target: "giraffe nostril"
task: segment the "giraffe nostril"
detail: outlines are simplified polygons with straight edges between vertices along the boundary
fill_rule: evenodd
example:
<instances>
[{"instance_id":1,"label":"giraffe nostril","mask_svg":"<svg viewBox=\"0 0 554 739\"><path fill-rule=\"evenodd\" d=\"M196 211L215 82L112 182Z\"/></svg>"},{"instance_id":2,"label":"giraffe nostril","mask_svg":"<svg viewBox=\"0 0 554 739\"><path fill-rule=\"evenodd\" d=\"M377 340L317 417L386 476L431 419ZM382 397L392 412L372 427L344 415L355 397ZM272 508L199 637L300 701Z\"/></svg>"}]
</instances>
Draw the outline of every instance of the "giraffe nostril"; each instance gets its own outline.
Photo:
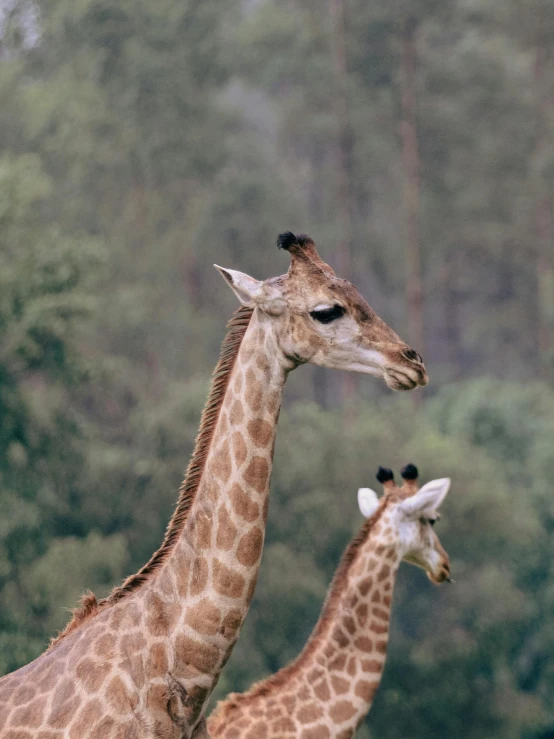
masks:
<instances>
[{"instance_id":1,"label":"giraffe nostril","mask_svg":"<svg viewBox=\"0 0 554 739\"><path fill-rule=\"evenodd\" d=\"M417 361L421 363L423 363L423 361L420 355L414 350L410 348L410 349L403 350L402 355L407 359L411 361Z\"/></svg>"}]
</instances>

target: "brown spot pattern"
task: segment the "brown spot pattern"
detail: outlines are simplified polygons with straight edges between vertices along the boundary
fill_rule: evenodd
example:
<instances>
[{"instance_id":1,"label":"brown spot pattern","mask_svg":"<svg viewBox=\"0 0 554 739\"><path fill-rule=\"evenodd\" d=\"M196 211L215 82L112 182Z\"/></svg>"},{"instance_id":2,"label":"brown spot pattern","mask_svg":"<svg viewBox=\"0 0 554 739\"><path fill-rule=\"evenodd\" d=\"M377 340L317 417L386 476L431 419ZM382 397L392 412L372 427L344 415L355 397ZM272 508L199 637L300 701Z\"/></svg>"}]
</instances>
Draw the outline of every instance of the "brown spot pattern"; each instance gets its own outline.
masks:
<instances>
[{"instance_id":1,"label":"brown spot pattern","mask_svg":"<svg viewBox=\"0 0 554 739\"><path fill-rule=\"evenodd\" d=\"M213 571L213 588L220 594L232 598L239 598L244 591L246 582L243 576L235 572L218 560L214 558Z\"/></svg>"},{"instance_id":2,"label":"brown spot pattern","mask_svg":"<svg viewBox=\"0 0 554 739\"><path fill-rule=\"evenodd\" d=\"M217 454L213 457L211 466L214 474L224 482L227 482L231 476L232 470L231 459L227 443L223 447L218 450Z\"/></svg>"},{"instance_id":3,"label":"brown spot pattern","mask_svg":"<svg viewBox=\"0 0 554 739\"><path fill-rule=\"evenodd\" d=\"M240 425L243 421L244 417L244 413L241 401L236 400L232 406L229 416L229 421L231 425L235 427Z\"/></svg>"},{"instance_id":4,"label":"brown spot pattern","mask_svg":"<svg viewBox=\"0 0 554 739\"><path fill-rule=\"evenodd\" d=\"M56 694L54 694L53 707L48 718L48 725L56 729L65 729L68 725L71 719L73 718L81 703L79 695L60 702L56 701Z\"/></svg>"},{"instance_id":5,"label":"brown spot pattern","mask_svg":"<svg viewBox=\"0 0 554 739\"><path fill-rule=\"evenodd\" d=\"M19 727L36 728L40 727L43 721L44 712L48 696L43 696L36 699L28 705L16 709L11 716L10 723L12 727Z\"/></svg>"},{"instance_id":6,"label":"brown spot pattern","mask_svg":"<svg viewBox=\"0 0 554 739\"><path fill-rule=\"evenodd\" d=\"M329 729L325 725L321 724L314 727L306 728L302 730L301 739L328 739L330 735Z\"/></svg>"},{"instance_id":7,"label":"brown spot pattern","mask_svg":"<svg viewBox=\"0 0 554 739\"><path fill-rule=\"evenodd\" d=\"M167 604L155 593L150 593L145 602L146 616L145 620L147 629L152 636L162 636L167 635L176 622L179 615L179 608L178 604Z\"/></svg>"},{"instance_id":8,"label":"brown spot pattern","mask_svg":"<svg viewBox=\"0 0 554 739\"><path fill-rule=\"evenodd\" d=\"M222 632L224 636L229 636L235 633L240 626L242 622L242 612L238 609L230 609L225 616L223 620L222 628Z\"/></svg>"},{"instance_id":9,"label":"brown spot pattern","mask_svg":"<svg viewBox=\"0 0 554 739\"><path fill-rule=\"evenodd\" d=\"M364 652L371 652L373 648L373 644L370 638L365 636L361 636L356 639L354 643L357 648Z\"/></svg>"},{"instance_id":10,"label":"brown spot pattern","mask_svg":"<svg viewBox=\"0 0 554 739\"><path fill-rule=\"evenodd\" d=\"M360 603L356 609L356 613L360 626L363 627L367 621L368 613L368 606L364 603Z\"/></svg>"},{"instance_id":11,"label":"brown spot pattern","mask_svg":"<svg viewBox=\"0 0 554 739\"><path fill-rule=\"evenodd\" d=\"M260 494L266 492L269 475L269 466L267 461L264 457L254 456L251 460L244 474L244 479L247 484L254 488Z\"/></svg>"},{"instance_id":12,"label":"brown spot pattern","mask_svg":"<svg viewBox=\"0 0 554 739\"><path fill-rule=\"evenodd\" d=\"M132 654L142 649L146 644L144 637L140 632L132 632L134 633L124 634L120 642L120 651L123 658L129 654ZM166 607L166 609L171 607Z\"/></svg>"},{"instance_id":13,"label":"brown spot pattern","mask_svg":"<svg viewBox=\"0 0 554 739\"><path fill-rule=\"evenodd\" d=\"M240 395L242 390L243 378L242 372L237 367L236 372L236 376L234 380L233 386L233 390L236 395Z\"/></svg>"},{"instance_id":14,"label":"brown spot pattern","mask_svg":"<svg viewBox=\"0 0 554 739\"><path fill-rule=\"evenodd\" d=\"M94 651L96 655L102 658L112 658L114 654L115 644L116 640L114 634L106 634L99 638L95 644Z\"/></svg>"},{"instance_id":15,"label":"brown spot pattern","mask_svg":"<svg viewBox=\"0 0 554 739\"><path fill-rule=\"evenodd\" d=\"M293 710L297 701L296 695L292 694L285 694L282 699L281 702L285 709L288 713L292 713Z\"/></svg>"},{"instance_id":16,"label":"brown spot pattern","mask_svg":"<svg viewBox=\"0 0 554 739\"><path fill-rule=\"evenodd\" d=\"M220 654L218 649L214 646L201 642L184 635L179 635L176 641L176 651L186 663L203 673L212 673L218 664Z\"/></svg>"},{"instance_id":17,"label":"brown spot pattern","mask_svg":"<svg viewBox=\"0 0 554 739\"><path fill-rule=\"evenodd\" d=\"M366 672L373 672L378 673L382 670L383 662L375 659L372 660L363 660L362 665L362 669Z\"/></svg>"},{"instance_id":18,"label":"brown spot pattern","mask_svg":"<svg viewBox=\"0 0 554 739\"><path fill-rule=\"evenodd\" d=\"M373 621L372 621L370 625L370 629L374 634L381 635L386 634L388 631L388 626L387 624L383 624Z\"/></svg>"},{"instance_id":19,"label":"brown spot pattern","mask_svg":"<svg viewBox=\"0 0 554 739\"><path fill-rule=\"evenodd\" d=\"M105 718L95 727L90 735L89 734L90 739L104 739L113 728L115 724L111 718Z\"/></svg>"},{"instance_id":20,"label":"brown spot pattern","mask_svg":"<svg viewBox=\"0 0 554 739\"><path fill-rule=\"evenodd\" d=\"M197 595L205 589L208 581L208 565L205 559L196 557L194 561L191 574L190 591L191 596Z\"/></svg>"},{"instance_id":21,"label":"brown spot pattern","mask_svg":"<svg viewBox=\"0 0 554 739\"><path fill-rule=\"evenodd\" d=\"M211 515L207 515L203 510L198 515L197 514L191 523L196 535L196 549L204 549L211 546L212 524L212 519Z\"/></svg>"},{"instance_id":22,"label":"brown spot pattern","mask_svg":"<svg viewBox=\"0 0 554 739\"><path fill-rule=\"evenodd\" d=\"M245 461L247 457L248 453L248 449L245 440L240 432L236 431L232 436L232 440L233 452L237 468L240 468Z\"/></svg>"},{"instance_id":23,"label":"brown spot pattern","mask_svg":"<svg viewBox=\"0 0 554 739\"><path fill-rule=\"evenodd\" d=\"M272 438L273 432L273 425L262 419L254 419L248 425L248 432L255 445L262 447L267 447Z\"/></svg>"},{"instance_id":24,"label":"brown spot pattern","mask_svg":"<svg viewBox=\"0 0 554 739\"><path fill-rule=\"evenodd\" d=\"M18 705L28 703L35 696L36 692L35 687L25 684L16 690L13 695L12 702L14 705Z\"/></svg>"},{"instance_id":25,"label":"brown spot pattern","mask_svg":"<svg viewBox=\"0 0 554 739\"><path fill-rule=\"evenodd\" d=\"M216 544L217 548L227 551L233 547L238 535L237 529L233 523L227 511L225 504L219 506L217 514L218 522L218 526L216 538Z\"/></svg>"},{"instance_id":26,"label":"brown spot pattern","mask_svg":"<svg viewBox=\"0 0 554 739\"><path fill-rule=\"evenodd\" d=\"M357 682L355 689L355 695L357 696L366 702L370 702L373 698L378 686L378 681L371 682L363 680Z\"/></svg>"},{"instance_id":27,"label":"brown spot pattern","mask_svg":"<svg viewBox=\"0 0 554 739\"><path fill-rule=\"evenodd\" d=\"M329 715L335 723L339 724L353 717L355 713L355 708L351 702L346 700L341 700L332 705L329 710Z\"/></svg>"},{"instance_id":28,"label":"brown spot pattern","mask_svg":"<svg viewBox=\"0 0 554 739\"><path fill-rule=\"evenodd\" d=\"M261 408L263 397L263 389L261 384L252 368L248 368L246 374L246 399L253 412L258 412Z\"/></svg>"},{"instance_id":29,"label":"brown spot pattern","mask_svg":"<svg viewBox=\"0 0 554 739\"><path fill-rule=\"evenodd\" d=\"M93 726L95 722L95 717L102 714L102 706L98 700L90 700L78 713L75 722L72 723L69 730L69 739L82 739L82 737L87 735L89 731Z\"/></svg>"},{"instance_id":30,"label":"brown spot pattern","mask_svg":"<svg viewBox=\"0 0 554 739\"><path fill-rule=\"evenodd\" d=\"M201 634L212 635L218 632L222 619L221 611L208 598L204 598L196 604L188 608L185 615L185 622L196 631Z\"/></svg>"},{"instance_id":31,"label":"brown spot pattern","mask_svg":"<svg viewBox=\"0 0 554 739\"><path fill-rule=\"evenodd\" d=\"M152 646L149 653L147 670L150 675L155 676L164 675L168 670L168 661L167 652L164 644L157 643Z\"/></svg>"},{"instance_id":32,"label":"brown spot pattern","mask_svg":"<svg viewBox=\"0 0 554 739\"><path fill-rule=\"evenodd\" d=\"M112 710L116 713L122 715L128 715L129 711L137 705L137 701L136 696L133 700L123 681L119 676L115 676L110 682L106 691L106 696Z\"/></svg>"},{"instance_id":33,"label":"brown spot pattern","mask_svg":"<svg viewBox=\"0 0 554 739\"><path fill-rule=\"evenodd\" d=\"M334 692L339 695L344 693L348 691L349 686L349 682L345 679L337 675L331 675L331 685Z\"/></svg>"},{"instance_id":34,"label":"brown spot pattern","mask_svg":"<svg viewBox=\"0 0 554 739\"><path fill-rule=\"evenodd\" d=\"M294 723L290 717L285 716L281 717L274 721L271 727L272 731L282 733L286 732L290 733L295 732L296 727Z\"/></svg>"},{"instance_id":35,"label":"brown spot pattern","mask_svg":"<svg viewBox=\"0 0 554 739\"><path fill-rule=\"evenodd\" d=\"M244 535L240 540L237 549L236 555L239 562L246 567L251 567L258 562L263 547L264 535L260 528L254 527L251 531Z\"/></svg>"},{"instance_id":36,"label":"brown spot pattern","mask_svg":"<svg viewBox=\"0 0 554 739\"><path fill-rule=\"evenodd\" d=\"M331 695L329 687L326 680L324 679L313 687L314 692L317 697L322 701L326 702L330 699Z\"/></svg>"},{"instance_id":37,"label":"brown spot pattern","mask_svg":"<svg viewBox=\"0 0 554 739\"><path fill-rule=\"evenodd\" d=\"M229 496L235 513L250 523L259 517L259 504L249 498L249 497L237 483L235 483L232 488Z\"/></svg>"},{"instance_id":38,"label":"brown spot pattern","mask_svg":"<svg viewBox=\"0 0 554 739\"><path fill-rule=\"evenodd\" d=\"M354 619L350 616L346 616L343 620L343 624L345 628L350 635L354 634L356 630L356 625Z\"/></svg>"},{"instance_id":39,"label":"brown spot pattern","mask_svg":"<svg viewBox=\"0 0 554 739\"><path fill-rule=\"evenodd\" d=\"M346 659L347 659L345 654L338 654L329 664L329 668L332 670L343 671L346 664Z\"/></svg>"},{"instance_id":40,"label":"brown spot pattern","mask_svg":"<svg viewBox=\"0 0 554 739\"><path fill-rule=\"evenodd\" d=\"M332 636L336 641L341 648L346 647L349 643L349 639L347 635L343 632L339 626L335 626Z\"/></svg>"},{"instance_id":41,"label":"brown spot pattern","mask_svg":"<svg viewBox=\"0 0 554 739\"><path fill-rule=\"evenodd\" d=\"M101 687L106 676L111 671L111 665L108 663L96 663L91 659L85 658L78 663L75 670L77 679L81 682L84 688L87 693L94 693Z\"/></svg>"},{"instance_id":42,"label":"brown spot pattern","mask_svg":"<svg viewBox=\"0 0 554 739\"><path fill-rule=\"evenodd\" d=\"M320 707L314 702L302 706L297 710L296 716L300 723L311 723L322 717L323 713Z\"/></svg>"},{"instance_id":43,"label":"brown spot pattern","mask_svg":"<svg viewBox=\"0 0 554 739\"><path fill-rule=\"evenodd\" d=\"M323 669L319 667L315 667L307 674L307 678L309 683L314 683L325 675L325 673Z\"/></svg>"}]
</instances>

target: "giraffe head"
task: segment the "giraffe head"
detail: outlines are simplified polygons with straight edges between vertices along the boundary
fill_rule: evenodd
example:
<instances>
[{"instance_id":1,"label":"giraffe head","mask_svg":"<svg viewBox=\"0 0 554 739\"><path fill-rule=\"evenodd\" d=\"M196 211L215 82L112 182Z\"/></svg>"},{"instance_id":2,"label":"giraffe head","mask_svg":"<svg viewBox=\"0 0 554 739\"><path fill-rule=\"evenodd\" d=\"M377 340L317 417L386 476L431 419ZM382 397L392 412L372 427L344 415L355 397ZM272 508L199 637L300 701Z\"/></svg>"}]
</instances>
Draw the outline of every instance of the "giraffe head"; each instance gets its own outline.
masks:
<instances>
[{"instance_id":1,"label":"giraffe head","mask_svg":"<svg viewBox=\"0 0 554 739\"><path fill-rule=\"evenodd\" d=\"M382 507L383 523L391 545L397 548L402 559L423 568L433 583L440 583L450 580L450 565L449 558L433 528L434 524L439 518L438 510L448 492L450 485L450 478L444 478L431 481L418 489L417 480L418 475L417 468L412 464L408 464L401 470L404 483L401 487L397 487L391 470L380 467L376 477L384 485L384 496L379 500L376 493L368 488L361 488L358 492L359 507L364 516L369 517Z\"/></svg>"},{"instance_id":2,"label":"giraffe head","mask_svg":"<svg viewBox=\"0 0 554 739\"><path fill-rule=\"evenodd\" d=\"M428 377L420 355L399 338L372 309L351 283L337 277L333 270L319 257L311 237L286 232L278 237L278 246L289 252L291 259L290 267L286 275L259 281L241 272L216 266L242 303L258 311L274 333L286 366L291 369L305 362L336 369L357 371L382 377L392 390L408 390L428 384Z\"/></svg>"}]
</instances>

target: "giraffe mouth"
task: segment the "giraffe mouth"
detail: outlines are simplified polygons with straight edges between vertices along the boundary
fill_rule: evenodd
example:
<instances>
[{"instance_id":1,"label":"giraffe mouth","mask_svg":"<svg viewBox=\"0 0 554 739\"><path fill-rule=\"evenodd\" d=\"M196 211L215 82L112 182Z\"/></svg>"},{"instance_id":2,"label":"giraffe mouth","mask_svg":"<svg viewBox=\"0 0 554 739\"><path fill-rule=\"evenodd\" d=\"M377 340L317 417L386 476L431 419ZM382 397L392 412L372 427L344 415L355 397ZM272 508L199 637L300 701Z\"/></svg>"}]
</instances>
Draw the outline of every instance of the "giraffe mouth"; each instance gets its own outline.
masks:
<instances>
[{"instance_id":1,"label":"giraffe mouth","mask_svg":"<svg viewBox=\"0 0 554 739\"><path fill-rule=\"evenodd\" d=\"M450 575L450 569L449 565L445 563L436 574L429 571L427 573L429 578L433 583L438 585L446 581L452 583L453 581Z\"/></svg>"},{"instance_id":2,"label":"giraffe mouth","mask_svg":"<svg viewBox=\"0 0 554 739\"><path fill-rule=\"evenodd\" d=\"M422 382L418 382L401 370L395 369L389 367L384 370L384 378L387 385L391 390L398 391L406 391L414 389L419 384L427 384Z\"/></svg>"},{"instance_id":3,"label":"giraffe mouth","mask_svg":"<svg viewBox=\"0 0 554 739\"><path fill-rule=\"evenodd\" d=\"M391 357L390 363L385 365L383 371L386 384L393 390L399 391L412 390L418 386L422 387L427 385L429 379L421 357L414 350L406 350L398 361L397 356Z\"/></svg>"}]
</instances>

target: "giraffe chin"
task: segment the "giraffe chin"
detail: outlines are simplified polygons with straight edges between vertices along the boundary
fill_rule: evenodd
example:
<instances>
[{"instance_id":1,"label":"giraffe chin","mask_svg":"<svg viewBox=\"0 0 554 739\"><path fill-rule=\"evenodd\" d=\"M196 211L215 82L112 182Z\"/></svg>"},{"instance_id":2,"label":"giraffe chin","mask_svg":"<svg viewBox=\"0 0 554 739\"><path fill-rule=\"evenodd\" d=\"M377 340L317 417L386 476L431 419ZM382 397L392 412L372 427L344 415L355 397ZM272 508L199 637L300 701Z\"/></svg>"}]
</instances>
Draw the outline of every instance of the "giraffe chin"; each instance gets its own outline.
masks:
<instances>
[{"instance_id":1,"label":"giraffe chin","mask_svg":"<svg viewBox=\"0 0 554 739\"><path fill-rule=\"evenodd\" d=\"M449 569L444 567L437 573L433 573L427 570L427 575L430 581L435 585L439 585L445 582L452 582Z\"/></svg>"},{"instance_id":2,"label":"giraffe chin","mask_svg":"<svg viewBox=\"0 0 554 739\"><path fill-rule=\"evenodd\" d=\"M407 391L412 390L417 387L417 383L402 372L390 369L387 369L384 373L384 378L385 382L390 389L394 391Z\"/></svg>"}]
</instances>

